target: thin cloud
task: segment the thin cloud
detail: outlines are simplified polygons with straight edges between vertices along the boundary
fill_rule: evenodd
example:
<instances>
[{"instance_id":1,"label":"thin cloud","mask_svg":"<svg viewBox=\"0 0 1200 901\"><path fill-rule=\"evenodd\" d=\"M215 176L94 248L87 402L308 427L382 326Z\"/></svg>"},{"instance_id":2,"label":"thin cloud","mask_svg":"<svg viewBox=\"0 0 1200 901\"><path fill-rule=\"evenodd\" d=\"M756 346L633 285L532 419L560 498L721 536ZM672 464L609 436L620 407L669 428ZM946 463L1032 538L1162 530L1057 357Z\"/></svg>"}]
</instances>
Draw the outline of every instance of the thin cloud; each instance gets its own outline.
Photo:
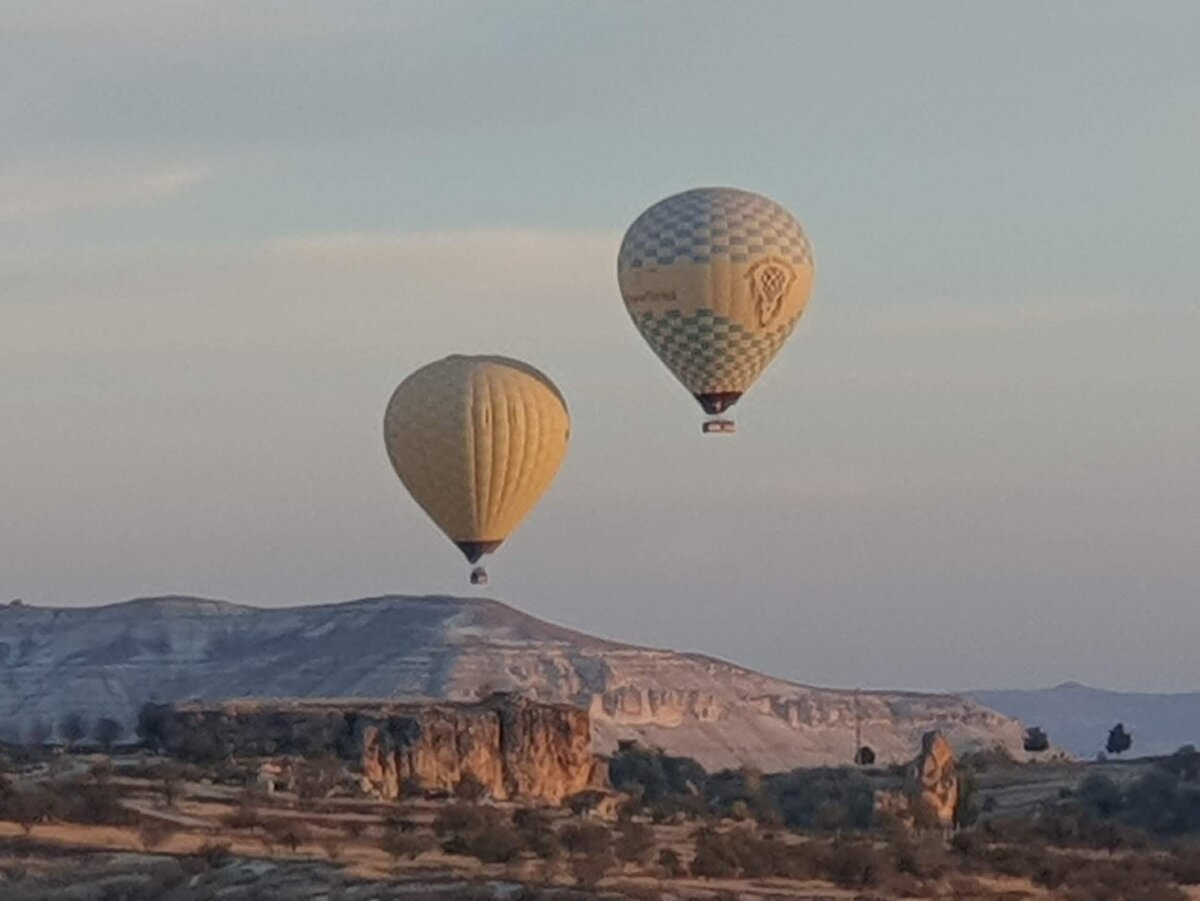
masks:
<instances>
[{"instance_id":1,"label":"thin cloud","mask_svg":"<svg viewBox=\"0 0 1200 901\"><path fill-rule=\"evenodd\" d=\"M11 172L0 176L0 220L22 220L151 204L187 193L208 179L212 168L203 164L182 164L134 171L84 168Z\"/></svg>"},{"instance_id":2,"label":"thin cloud","mask_svg":"<svg viewBox=\"0 0 1200 901\"><path fill-rule=\"evenodd\" d=\"M613 331L623 335L629 324L617 294L615 268L617 236L608 233L495 229L437 233L342 233L298 236L247 246L180 247L135 245L82 248L68 253L0 256L0 278L8 287L1 302L8 308L9 328L0 332L0 353L15 356L68 353L112 354L155 350L273 348L286 355L313 349L359 352L404 344L411 347L440 347L443 342L486 345L505 335L510 349L560 331L592 342Z\"/></svg>"},{"instance_id":3,"label":"thin cloud","mask_svg":"<svg viewBox=\"0 0 1200 901\"><path fill-rule=\"evenodd\" d=\"M371 279L377 285L389 284L407 293L432 299L491 300L502 298L570 304L581 296L615 288L615 258L620 236L609 232L514 229L481 229L452 231L336 233L295 236L268 242L259 254L264 262L306 272L312 279Z\"/></svg>"},{"instance_id":4,"label":"thin cloud","mask_svg":"<svg viewBox=\"0 0 1200 901\"><path fill-rule=\"evenodd\" d=\"M867 314L872 332L888 334L969 334L1013 332L1074 324L1085 321L1127 315L1136 309L1134 304L1123 298L1100 297L1096 298L1051 298L1021 302L966 302L930 301L873 310Z\"/></svg>"}]
</instances>

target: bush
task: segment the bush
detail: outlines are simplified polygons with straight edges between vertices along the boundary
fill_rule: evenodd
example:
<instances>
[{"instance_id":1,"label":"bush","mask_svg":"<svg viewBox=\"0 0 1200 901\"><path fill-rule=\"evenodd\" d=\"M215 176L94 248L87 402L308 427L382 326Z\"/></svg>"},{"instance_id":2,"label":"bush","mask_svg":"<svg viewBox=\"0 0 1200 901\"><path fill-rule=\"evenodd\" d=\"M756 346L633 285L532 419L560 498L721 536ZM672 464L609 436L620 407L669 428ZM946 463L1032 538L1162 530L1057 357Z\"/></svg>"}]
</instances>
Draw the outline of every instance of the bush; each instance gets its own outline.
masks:
<instances>
[{"instance_id":1,"label":"bush","mask_svg":"<svg viewBox=\"0 0 1200 901\"><path fill-rule=\"evenodd\" d=\"M455 797L464 802L477 802L484 796L487 790L482 781L473 774L467 772L459 781L454 790Z\"/></svg>"},{"instance_id":2,"label":"bush","mask_svg":"<svg viewBox=\"0 0 1200 901\"><path fill-rule=\"evenodd\" d=\"M488 863L502 863L515 859L524 846L521 836L511 823L495 809L456 802L444 809L435 820L435 831L440 836L447 836L441 845L446 852L471 856Z\"/></svg>"},{"instance_id":3,"label":"bush","mask_svg":"<svg viewBox=\"0 0 1200 901\"><path fill-rule=\"evenodd\" d=\"M229 844L212 841L206 841L198 851L198 855L209 868L219 868L230 862L232 855Z\"/></svg>"},{"instance_id":4,"label":"bush","mask_svg":"<svg viewBox=\"0 0 1200 901\"><path fill-rule=\"evenodd\" d=\"M46 815L65 821L93 825L134 825L137 820L136 815L121 804L118 791L111 784L91 782L80 778L52 786L43 786L41 796L44 800Z\"/></svg>"},{"instance_id":5,"label":"bush","mask_svg":"<svg viewBox=\"0 0 1200 901\"><path fill-rule=\"evenodd\" d=\"M836 841L831 847L828 860L828 875L834 883L843 888L862 889L878 885L887 871L887 862L882 853L869 843L858 841Z\"/></svg>"},{"instance_id":6,"label":"bush","mask_svg":"<svg viewBox=\"0 0 1200 901\"><path fill-rule=\"evenodd\" d=\"M448 805L439 812L434 822L434 830L438 836L470 833L481 830L499 815L494 809L459 802Z\"/></svg>"},{"instance_id":7,"label":"bush","mask_svg":"<svg viewBox=\"0 0 1200 901\"><path fill-rule=\"evenodd\" d=\"M1200 849L1193 847L1176 848L1166 863L1166 867L1176 882L1185 885L1200 885Z\"/></svg>"},{"instance_id":8,"label":"bush","mask_svg":"<svg viewBox=\"0 0 1200 901\"><path fill-rule=\"evenodd\" d=\"M322 841L322 847L330 861L336 863L341 860L344 850L344 844L340 837L336 836L329 836Z\"/></svg>"},{"instance_id":9,"label":"bush","mask_svg":"<svg viewBox=\"0 0 1200 901\"><path fill-rule=\"evenodd\" d=\"M332 755L326 754L298 761L293 767L294 778L297 798L306 804L329 796L339 784L344 772L343 763Z\"/></svg>"},{"instance_id":10,"label":"bush","mask_svg":"<svg viewBox=\"0 0 1200 901\"><path fill-rule=\"evenodd\" d=\"M35 824L49 818L54 807L52 799L44 789L34 786L11 791L1 799L0 817L17 822L27 836Z\"/></svg>"},{"instance_id":11,"label":"bush","mask_svg":"<svg viewBox=\"0 0 1200 901\"><path fill-rule=\"evenodd\" d=\"M144 850L149 851L159 847L171 838L177 831L177 826L170 822L154 818L144 817L138 823L139 840Z\"/></svg>"},{"instance_id":12,"label":"bush","mask_svg":"<svg viewBox=\"0 0 1200 901\"><path fill-rule=\"evenodd\" d=\"M124 726L118 721L110 717L102 717L96 721L93 727L92 734L95 741L106 751L110 750L113 744L124 735Z\"/></svg>"},{"instance_id":13,"label":"bush","mask_svg":"<svg viewBox=\"0 0 1200 901\"><path fill-rule=\"evenodd\" d=\"M828 870L827 851L823 844L815 842L789 844L774 836L760 836L751 828L741 827L722 832L709 827L704 827L694 832L695 856L692 866L693 875L720 877L741 876L747 878L775 877L797 879L817 878Z\"/></svg>"},{"instance_id":14,"label":"bush","mask_svg":"<svg viewBox=\"0 0 1200 901\"><path fill-rule=\"evenodd\" d=\"M570 823L563 828L559 835L560 842L565 849L572 854L597 856L608 853L611 848L611 837L608 829L601 825L593 823Z\"/></svg>"},{"instance_id":15,"label":"bush","mask_svg":"<svg viewBox=\"0 0 1200 901\"><path fill-rule=\"evenodd\" d=\"M460 838L461 844L453 849L458 853L464 853L486 863L506 863L515 859L524 847L517 833L511 825L501 822L491 822L478 831Z\"/></svg>"},{"instance_id":16,"label":"bush","mask_svg":"<svg viewBox=\"0 0 1200 901\"><path fill-rule=\"evenodd\" d=\"M268 819L263 825L269 837L288 847L294 855L301 844L310 839L311 833L306 823L287 817Z\"/></svg>"},{"instance_id":17,"label":"bush","mask_svg":"<svg viewBox=\"0 0 1200 901\"><path fill-rule=\"evenodd\" d=\"M638 795L643 804L652 805L671 797L702 794L707 781L707 773L701 765L691 758L670 756L660 751L646 749L632 742L622 742L609 762L609 779L614 788L620 791Z\"/></svg>"},{"instance_id":18,"label":"bush","mask_svg":"<svg viewBox=\"0 0 1200 901\"><path fill-rule=\"evenodd\" d=\"M652 858L654 848L655 834L653 829L643 823L627 822L619 826L614 849L619 860L632 863L644 863Z\"/></svg>"},{"instance_id":19,"label":"bush","mask_svg":"<svg viewBox=\"0 0 1200 901\"><path fill-rule=\"evenodd\" d=\"M592 888L612 869L616 866L616 861L611 852L606 850L604 853L579 857L572 860L571 865L571 872L577 884L583 887Z\"/></svg>"},{"instance_id":20,"label":"bush","mask_svg":"<svg viewBox=\"0 0 1200 901\"><path fill-rule=\"evenodd\" d=\"M1076 794L1080 803L1088 814L1101 818L1116 816L1123 809L1123 799L1120 787L1109 777L1098 774L1091 774L1081 783Z\"/></svg>"},{"instance_id":21,"label":"bush","mask_svg":"<svg viewBox=\"0 0 1200 901\"><path fill-rule=\"evenodd\" d=\"M1065 890L1062 894L1067 901L1185 901L1187 893L1171 883L1168 873L1155 861L1131 858L1118 861L1077 860L1074 867L1064 875Z\"/></svg>"},{"instance_id":22,"label":"bush","mask_svg":"<svg viewBox=\"0 0 1200 901\"><path fill-rule=\"evenodd\" d=\"M971 770L980 773L999 768L1009 767L1015 763L1012 755L1004 745L996 744L989 748L976 750L963 755L958 762L960 771L964 769Z\"/></svg>"},{"instance_id":23,"label":"bush","mask_svg":"<svg viewBox=\"0 0 1200 901\"><path fill-rule=\"evenodd\" d=\"M549 861L556 860L562 855L561 843L549 817L544 811L533 809L521 809L514 816L514 823L524 846L539 858Z\"/></svg>"},{"instance_id":24,"label":"bush","mask_svg":"<svg viewBox=\"0 0 1200 901\"><path fill-rule=\"evenodd\" d=\"M1181 747L1169 757L1159 763L1160 767L1183 781L1195 781L1200 775L1200 753L1195 746L1189 744Z\"/></svg>"},{"instance_id":25,"label":"bush","mask_svg":"<svg viewBox=\"0 0 1200 901\"><path fill-rule=\"evenodd\" d=\"M786 826L793 829L835 831L845 829L864 830L873 826L875 814L875 784L867 774L849 769L820 768L766 776L763 796L756 810L760 818L764 810L776 810Z\"/></svg>"},{"instance_id":26,"label":"bush","mask_svg":"<svg viewBox=\"0 0 1200 901\"><path fill-rule=\"evenodd\" d=\"M263 825L263 820L256 805L243 801L238 807L222 818L223 825L233 829L253 829Z\"/></svg>"},{"instance_id":27,"label":"bush","mask_svg":"<svg viewBox=\"0 0 1200 901\"><path fill-rule=\"evenodd\" d=\"M432 836L411 831L405 831L393 826L385 826L380 842L381 849L395 860L403 858L414 859L421 854L434 848L436 844Z\"/></svg>"},{"instance_id":28,"label":"bush","mask_svg":"<svg viewBox=\"0 0 1200 901\"><path fill-rule=\"evenodd\" d=\"M691 875L703 878L733 878L738 875L740 869L737 855L732 842L723 835L712 828L704 827L695 834L695 853L691 867Z\"/></svg>"},{"instance_id":29,"label":"bush","mask_svg":"<svg viewBox=\"0 0 1200 901\"><path fill-rule=\"evenodd\" d=\"M891 847L895 869L899 872L923 879L940 879L952 869L952 860L943 842L934 836L900 838L892 843Z\"/></svg>"},{"instance_id":30,"label":"bush","mask_svg":"<svg viewBox=\"0 0 1200 901\"><path fill-rule=\"evenodd\" d=\"M687 871L682 862L678 854L675 850L669 848L665 848L659 851L658 860L659 866L667 878L679 878L687 875Z\"/></svg>"}]
</instances>

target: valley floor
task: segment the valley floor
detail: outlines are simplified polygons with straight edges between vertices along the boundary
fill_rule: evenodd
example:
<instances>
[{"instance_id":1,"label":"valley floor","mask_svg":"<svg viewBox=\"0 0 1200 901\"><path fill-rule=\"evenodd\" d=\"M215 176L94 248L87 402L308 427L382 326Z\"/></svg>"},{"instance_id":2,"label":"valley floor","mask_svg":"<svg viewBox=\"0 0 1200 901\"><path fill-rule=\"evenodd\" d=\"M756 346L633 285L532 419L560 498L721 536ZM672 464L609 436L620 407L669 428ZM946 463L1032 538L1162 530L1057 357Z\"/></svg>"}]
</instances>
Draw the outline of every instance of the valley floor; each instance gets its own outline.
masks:
<instances>
[{"instance_id":1,"label":"valley floor","mask_svg":"<svg viewBox=\"0 0 1200 901\"><path fill-rule=\"evenodd\" d=\"M639 823L643 848L622 847L618 825L555 809L538 813L541 828L554 833L555 852L543 854L527 843L514 851L476 846L455 854L447 851L447 822L466 811L490 811L499 842L521 822L514 807L424 800L386 803L363 798L302 799L284 791L266 796L206 779L179 779L142 761L127 775L102 761L67 758L54 763L53 769L8 775L11 785L93 786L95 797L78 817L30 812L0 820L0 901L306 901L365 901L369 899L559 899L624 898L693 901L929 898L962 901L1022 901L1090 897L1046 889L1025 878L957 868L942 845L942 869L904 883L875 880L865 871L857 888L821 881L779 878L700 878L688 875L697 855L697 822ZM980 789L995 811L1021 811L1076 785L1094 765L1051 764L1002 769L982 775ZM757 836L770 835L797 854L828 844L828 839L757 829ZM571 844L567 833L586 834L604 832L603 849ZM755 831L749 824L724 821L708 824L718 832ZM1118 778L1131 778L1137 767L1112 765ZM1200 892L1189 886L1171 897L1200 899ZM1096 852L1096 860L1119 861L1121 856Z\"/></svg>"}]
</instances>

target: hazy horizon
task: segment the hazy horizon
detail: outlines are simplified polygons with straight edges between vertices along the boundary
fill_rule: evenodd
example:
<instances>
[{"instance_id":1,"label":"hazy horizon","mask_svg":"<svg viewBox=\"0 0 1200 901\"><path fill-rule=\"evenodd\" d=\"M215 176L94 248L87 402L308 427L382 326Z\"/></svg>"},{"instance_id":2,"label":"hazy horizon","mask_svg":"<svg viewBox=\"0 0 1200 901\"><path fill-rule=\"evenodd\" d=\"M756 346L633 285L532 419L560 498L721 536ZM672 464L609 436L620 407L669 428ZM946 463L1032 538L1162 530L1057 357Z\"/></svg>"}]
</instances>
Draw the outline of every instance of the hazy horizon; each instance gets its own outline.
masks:
<instances>
[{"instance_id":1,"label":"hazy horizon","mask_svg":"<svg viewBox=\"0 0 1200 901\"><path fill-rule=\"evenodd\" d=\"M382 411L395 385L414 368L453 351L510 353L540 367L562 388L573 414L573 441L555 485L492 563L489 596L556 623L618 640L702 652L802 683L906 689L1031 688L1073 680L1122 691L1199 689L1200 487L1200 255L1200 60L1194 50L1200 6L1164 2L1146 11L1118 3L752 6L475 4L125 4L119 11L65 1L5 9L0 22L0 586L0 601L76 606L177 592L274 607L395 593L471 595L462 558L404 493L382 449ZM737 436L701 437L699 410L640 340L616 291L616 250L624 229L647 205L682 188L727 183L771 196L795 212L813 240L817 284L800 329L736 412Z\"/></svg>"}]
</instances>

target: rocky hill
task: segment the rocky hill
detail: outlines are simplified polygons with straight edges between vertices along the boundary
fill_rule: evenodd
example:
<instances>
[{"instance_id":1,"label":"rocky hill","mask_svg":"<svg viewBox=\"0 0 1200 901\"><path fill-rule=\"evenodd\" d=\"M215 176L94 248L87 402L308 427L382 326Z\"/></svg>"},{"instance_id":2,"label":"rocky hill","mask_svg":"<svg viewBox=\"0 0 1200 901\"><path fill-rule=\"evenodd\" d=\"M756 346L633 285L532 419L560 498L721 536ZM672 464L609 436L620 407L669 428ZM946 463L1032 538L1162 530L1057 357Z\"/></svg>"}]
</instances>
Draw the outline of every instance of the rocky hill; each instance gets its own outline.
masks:
<instances>
[{"instance_id":1,"label":"rocky hill","mask_svg":"<svg viewBox=\"0 0 1200 901\"><path fill-rule=\"evenodd\" d=\"M982 703L1045 729L1055 744L1083 757L1092 757L1104 749L1109 729L1120 721L1132 730L1134 738L1133 755L1170 753L1185 744L1200 745L1200 692L1176 693L1128 693L1097 689L1074 682L1068 682L1051 688L1036 690L996 690L972 692L970 696Z\"/></svg>"},{"instance_id":2,"label":"rocky hill","mask_svg":"<svg viewBox=\"0 0 1200 901\"><path fill-rule=\"evenodd\" d=\"M424 791L452 793L469 777L493 798L545 801L556 804L588 788L607 788L607 771L593 754L588 713L574 705L538 703L522 697L497 694L480 701L404 703L355 699L288 700L282 701L247 700L150 705L140 719L150 742L180 757L207 760L229 756L254 757L334 755L359 775L362 787L379 798L396 799L412 784Z\"/></svg>"},{"instance_id":3,"label":"rocky hill","mask_svg":"<svg viewBox=\"0 0 1200 901\"><path fill-rule=\"evenodd\" d=\"M1000 743L1019 755L1023 727L1015 720L957 696L892 692L852 692L810 687L774 678L706 656L614 643L550 624L491 600L390 596L338 604L268 609L183 597L145 599L94 608L0 607L0 728L10 736L25 734L34 723L56 724L69 712L116 717L130 727L145 700L344 697L473 700L496 691L515 691L541 701L570 703L590 711L595 750L608 753L624 737L696 758L709 769L750 764L768 771L851 760L857 717L865 740L884 761L911 760L925 731L938 728L959 749Z\"/></svg>"}]
</instances>

